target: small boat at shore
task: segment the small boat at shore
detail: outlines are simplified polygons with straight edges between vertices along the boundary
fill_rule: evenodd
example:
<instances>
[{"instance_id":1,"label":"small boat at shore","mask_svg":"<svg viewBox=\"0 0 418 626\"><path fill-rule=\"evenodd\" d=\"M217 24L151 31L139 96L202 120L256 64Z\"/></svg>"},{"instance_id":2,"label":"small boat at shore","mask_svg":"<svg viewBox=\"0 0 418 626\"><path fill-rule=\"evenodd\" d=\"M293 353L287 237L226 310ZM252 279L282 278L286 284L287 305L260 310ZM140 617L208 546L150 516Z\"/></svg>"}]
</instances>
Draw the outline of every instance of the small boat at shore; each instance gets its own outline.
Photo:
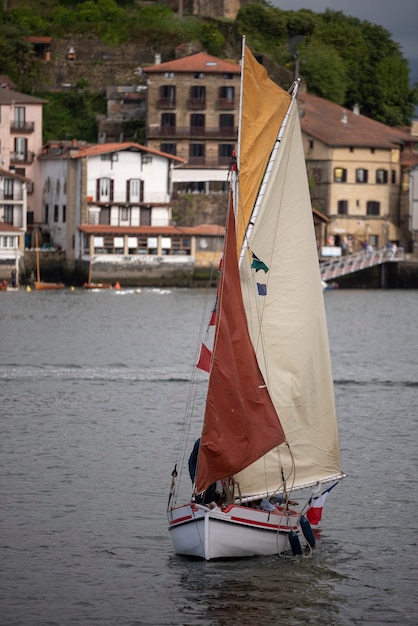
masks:
<instances>
[{"instance_id":1,"label":"small boat at shore","mask_svg":"<svg viewBox=\"0 0 418 626\"><path fill-rule=\"evenodd\" d=\"M106 289L110 289L112 288L112 284L108 283L97 283L87 282L82 285L83 289L97 290Z\"/></svg>"},{"instance_id":2,"label":"small boat at shore","mask_svg":"<svg viewBox=\"0 0 418 626\"><path fill-rule=\"evenodd\" d=\"M42 281L40 275L40 261L39 257L38 236L37 231L35 235L36 249L36 257L37 279L34 281L32 286L34 290L60 290L65 288L65 284L61 282L50 282Z\"/></svg>"},{"instance_id":3,"label":"small boat at shore","mask_svg":"<svg viewBox=\"0 0 418 626\"><path fill-rule=\"evenodd\" d=\"M111 289L113 284L109 283L96 283L92 281L92 259L90 259L89 266L88 278L87 281L81 286L85 289L94 290Z\"/></svg>"},{"instance_id":4,"label":"small boat at shore","mask_svg":"<svg viewBox=\"0 0 418 626\"><path fill-rule=\"evenodd\" d=\"M41 281L34 281L33 285L33 289L36 290L60 290L65 288L65 284L63 283L57 283Z\"/></svg>"}]
</instances>

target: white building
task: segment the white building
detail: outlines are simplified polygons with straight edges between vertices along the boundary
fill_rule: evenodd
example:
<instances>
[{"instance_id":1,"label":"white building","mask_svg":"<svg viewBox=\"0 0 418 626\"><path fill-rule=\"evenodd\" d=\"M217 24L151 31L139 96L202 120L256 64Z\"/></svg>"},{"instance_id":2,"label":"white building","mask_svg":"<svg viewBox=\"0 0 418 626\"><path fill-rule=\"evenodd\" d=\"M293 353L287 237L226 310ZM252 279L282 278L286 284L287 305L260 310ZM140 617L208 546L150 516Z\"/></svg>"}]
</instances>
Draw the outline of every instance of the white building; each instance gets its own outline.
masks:
<instances>
[{"instance_id":1,"label":"white building","mask_svg":"<svg viewBox=\"0 0 418 626\"><path fill-rule=\"evenodd\" d=\"M112 143L87 146L73 142L69 144L62 143L45 145L40 161L42 165L42 182L43 228L44 240L49 240L53 246L62 248L66 253L66 261L72 261L95 254L135 253L140 244L134 241L136 231L140 234L142 227L159 227L171 224L172 169L185 161L181 158L133 143Z\"/></svg>"}]
</instances>

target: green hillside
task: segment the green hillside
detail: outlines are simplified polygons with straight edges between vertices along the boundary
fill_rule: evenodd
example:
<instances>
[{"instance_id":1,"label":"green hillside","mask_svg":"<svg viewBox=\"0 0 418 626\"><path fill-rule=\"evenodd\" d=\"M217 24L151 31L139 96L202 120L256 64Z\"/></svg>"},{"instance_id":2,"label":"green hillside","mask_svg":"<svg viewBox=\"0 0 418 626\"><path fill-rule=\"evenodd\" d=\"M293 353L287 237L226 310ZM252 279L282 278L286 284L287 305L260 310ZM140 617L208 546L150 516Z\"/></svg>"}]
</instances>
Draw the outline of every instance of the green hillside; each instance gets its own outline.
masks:
<instances>
[{"instance_id":1,"label":"green hillside","mask_svg":"<svg viewBox=\"0 0 418 626\"><path fill-rule=\"evenodd\" d=\"M285 11L273 7L267 2L243 2L235 21L193 16L188 9L190 2L184 0L182 16L176 9L177 2L143 2L132 0L42 0L36 4L29 0L4 0L0 16L0 75L6 75L15 82L19 90L49 98L50 103L45 109L45 138L75 136L90 142L97 139L96 114L105 112L104 90L111 80L139 80L133 73L136 58L144 65L151 63L155 52L161 54L163 61L174 57L175 48L181 44L193 44L216 56L239 59L241 37L244 33L251 48L294 74L296 66L305 81L308 91L349 108L357 104L363 114L389 125L396 126L410 123L418 97L418 87L409 85L409 67L398 46L384 28L334 11L319 14L309 10ZM75 39L94 49L100 44L104 51L101 56L78 68L78 78L65 93L54 83L46 64L35 57L28 36L51 36L53 41L68 45Z\"/></svg>"}]
</instances>

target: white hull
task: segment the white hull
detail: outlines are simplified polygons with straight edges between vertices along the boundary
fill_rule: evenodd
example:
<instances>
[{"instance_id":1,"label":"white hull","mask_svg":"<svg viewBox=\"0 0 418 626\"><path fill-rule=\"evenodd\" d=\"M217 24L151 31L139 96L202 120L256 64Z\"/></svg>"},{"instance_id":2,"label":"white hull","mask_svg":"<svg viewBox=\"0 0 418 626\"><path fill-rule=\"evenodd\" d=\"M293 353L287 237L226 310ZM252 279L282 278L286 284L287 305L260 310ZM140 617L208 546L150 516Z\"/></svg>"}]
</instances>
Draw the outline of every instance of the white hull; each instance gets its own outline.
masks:
<instances>
[{"instance_id":1,"label":"white hull","mask_svg":"<svg viewBox=\"0 0 418 626\"><path fill-rule=\"evenodd\" d=\"M237 558L257 556L265 556L282 553L291 549L289 541L289 534L291 530L299 532L299 525L300 513L291 509L288 514L284 514L285 510L281 507L277 507L277 513L271 513L243 506L233 505L222 509L218 508L211 510L207 507L190 503L168 511L169 528L174 549L177 554L207 560L225 558Z\"/></svg>"}]
</instances>

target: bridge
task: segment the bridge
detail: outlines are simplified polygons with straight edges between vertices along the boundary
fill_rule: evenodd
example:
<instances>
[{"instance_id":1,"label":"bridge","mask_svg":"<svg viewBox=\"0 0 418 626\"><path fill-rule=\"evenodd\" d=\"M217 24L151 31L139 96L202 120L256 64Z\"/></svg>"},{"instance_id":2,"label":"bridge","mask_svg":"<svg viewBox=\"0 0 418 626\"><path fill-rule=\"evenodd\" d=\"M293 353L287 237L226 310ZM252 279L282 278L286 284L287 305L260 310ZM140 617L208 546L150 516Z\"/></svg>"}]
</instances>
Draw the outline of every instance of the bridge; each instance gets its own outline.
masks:
<instances>
[{"instance_id":1,"label":"bridge","mask_svg":"<svg viewBox=\"0 0 418 626\"><path fill-rule=\"evenodd\" d=\"M381 248L381 249L370 251L365 250L354 254L350 254L328 261L320 262L320 268L321 278L325 283L331 280L341 277L369 268L389 262L399 262L404 260L404 252L403 248Z\"/></svg>"}]
</instances>

